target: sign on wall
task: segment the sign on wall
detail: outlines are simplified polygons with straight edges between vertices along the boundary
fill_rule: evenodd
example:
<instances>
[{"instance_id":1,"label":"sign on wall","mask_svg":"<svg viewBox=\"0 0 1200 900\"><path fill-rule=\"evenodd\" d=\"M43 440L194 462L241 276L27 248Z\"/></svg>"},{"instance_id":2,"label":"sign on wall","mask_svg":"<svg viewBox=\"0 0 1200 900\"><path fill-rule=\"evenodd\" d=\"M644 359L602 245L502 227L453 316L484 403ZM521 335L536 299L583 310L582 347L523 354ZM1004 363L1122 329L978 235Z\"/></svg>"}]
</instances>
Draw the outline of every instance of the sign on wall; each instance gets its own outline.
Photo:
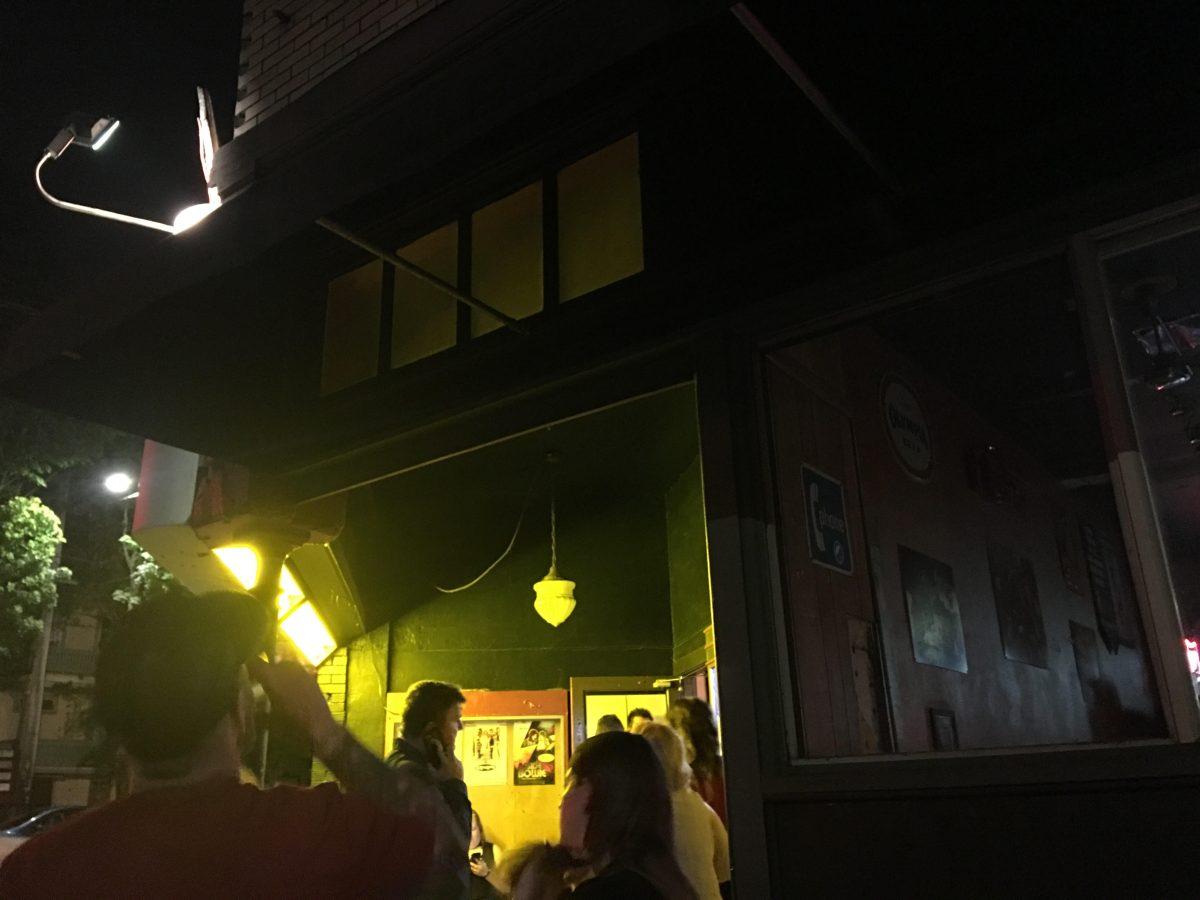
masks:
<instances>
[{"instance_id":1,"label":"sign on wall","mask_svg":"<svg viewBox=\"0 0 1200 900\"><path fill-rule=\"evenodd\" d=\"M845 507L845 491L840 482L804 464L801 469L811 559L814 563L847 574L853 574L853 565Z\"/></svg>"},{"instance_id":2,"label":"sign on wall","mask_svg":"<svg viewBox=\"0 0 1200 900\"><path fill-rule=\"evenodd\" d=\"M881 399L883 419L890 443L900 465L909 476L919 481L928 481L932 473L933 453L932 438L922 409L913 391L898 376L888 375L882 380Z\"/></svg>"}]
</instances>

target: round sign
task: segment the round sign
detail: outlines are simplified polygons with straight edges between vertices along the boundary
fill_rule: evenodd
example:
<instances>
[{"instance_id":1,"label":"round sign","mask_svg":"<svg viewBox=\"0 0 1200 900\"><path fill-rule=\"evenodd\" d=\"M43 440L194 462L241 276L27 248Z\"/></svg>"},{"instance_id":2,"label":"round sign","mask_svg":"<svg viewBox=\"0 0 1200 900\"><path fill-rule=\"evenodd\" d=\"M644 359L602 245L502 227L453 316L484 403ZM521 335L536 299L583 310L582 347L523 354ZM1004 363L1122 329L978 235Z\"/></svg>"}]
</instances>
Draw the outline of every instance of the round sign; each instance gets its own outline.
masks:
<instances>
[{"instance_id":1,"label":"round sign","mask_svg":"<svg viewBox=\"0 0 1200 900\"><path fill-rule=\"evenodd\" d=\"M891 444L899 462L908 475L919 481L927 481L931 475L933 462L933 448L931 435L923 412L912 390L896 376L887 376L882 383L881 399L884 422Z\"/></svg>"}]
</instances>

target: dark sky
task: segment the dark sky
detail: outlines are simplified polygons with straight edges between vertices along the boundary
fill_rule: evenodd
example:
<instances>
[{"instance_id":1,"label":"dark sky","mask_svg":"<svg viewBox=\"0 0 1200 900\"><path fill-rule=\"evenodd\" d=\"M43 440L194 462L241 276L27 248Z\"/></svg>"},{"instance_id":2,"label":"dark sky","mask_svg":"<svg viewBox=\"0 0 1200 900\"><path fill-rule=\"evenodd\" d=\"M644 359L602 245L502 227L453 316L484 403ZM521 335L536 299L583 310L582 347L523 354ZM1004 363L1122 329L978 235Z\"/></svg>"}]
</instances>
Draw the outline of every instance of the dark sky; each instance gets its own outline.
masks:
<instances>
[{"instance_id":1,"label":"dark sky","mask_svg":"<svg viewBox=\"0 0 1200 900\"><path fill-rule=\"evenodd\" d=\"M0 289L0 332L10 330L25 314L12 305L41 306L63 296L93 272L166 236L156 232L87 217L54 208L38 195L31 175L44 147L74 110L118 116L122 126L100 152L74 147L42 171L47 188L61 198L169 223L181 208L206 199L197 154L195 86L203 85L212 93L221 140L231 138L242 8L240 0L180 3L120 0L81 2L11 0L0 4Z\"/></svg>"}]
</instances>

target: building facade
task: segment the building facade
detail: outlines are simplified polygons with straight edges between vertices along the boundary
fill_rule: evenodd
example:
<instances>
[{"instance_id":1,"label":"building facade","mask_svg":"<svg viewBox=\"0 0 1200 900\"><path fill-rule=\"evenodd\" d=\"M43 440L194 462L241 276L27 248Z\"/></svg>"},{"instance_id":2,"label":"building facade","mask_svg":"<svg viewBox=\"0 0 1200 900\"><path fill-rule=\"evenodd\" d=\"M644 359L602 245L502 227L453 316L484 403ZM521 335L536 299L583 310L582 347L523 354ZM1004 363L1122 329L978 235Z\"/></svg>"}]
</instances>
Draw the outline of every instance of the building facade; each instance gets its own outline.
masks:
<instances>
[{"instance_id":1,"label":"building facade","mask_svg":"<svg viewBox=\"0 0 1200 900\"><path fill-rule=\"evenodd\" d=\"M925 12L797 12L785 4L479 2L247 3L234 138L217 151L213 181L225 205L98 288L31 321L5 353L5 390L140 434L179 451L148 454L134 532L185 582L206 583L200 564L210 548L252 547L259 562L245 582L279 605L282 632L306 602L330 630L323 684L361 740L386 752L402 692L421 677L451 679L470 691L472 791L505 844L550 837L566 754L604 711L685 693L719 707L736 892L749 896L835 895L890 887L898 893L1181 892L1176 874L1197 797L1200 718L1183 640L1198 627L1194 352L1200 341L1193 246L1200 231L1194 127L1170 89L1187 56L1159 43L1173 11L1085 22L1033 5L968 19ZM532 604L550 563L575 585L575 605L560 622ZM1106 53L1140 60L1154 46L1155 66L1105 66ZM1016 72L995 48L1020 45L1027 64Z\"/></svg>"}]
</instances>

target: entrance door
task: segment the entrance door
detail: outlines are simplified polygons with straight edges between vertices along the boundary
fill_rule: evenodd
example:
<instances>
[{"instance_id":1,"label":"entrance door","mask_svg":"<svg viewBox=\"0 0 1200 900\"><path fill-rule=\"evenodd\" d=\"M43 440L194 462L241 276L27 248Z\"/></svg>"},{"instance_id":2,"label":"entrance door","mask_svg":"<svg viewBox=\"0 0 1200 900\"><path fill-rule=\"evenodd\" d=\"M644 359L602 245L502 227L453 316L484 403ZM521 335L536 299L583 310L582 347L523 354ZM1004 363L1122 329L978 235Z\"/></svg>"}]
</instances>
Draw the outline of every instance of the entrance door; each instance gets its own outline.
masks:
<instances>
[{"instance_id":1,"label":"entrance door","mask_svg":"<svg viewBox=\"0 0 1200 900\"><path fill-rule=\"evenodd\" d=\"M617 676L613 677L579 677L570 679L573 748L595 734L597 721L606 714L616 715L624 725L629 711L636 708L645 708L657 718L665 715L674 691L678 687L679 679L668 676Z\"/></svg>"},{"instance_id":2,"label":"entrance door","mask_svg":"<svg viewBox=\"0 0 1200 900\"><path fill-rule=\"evenodd\" d=\"M815 757L885 753L890 747L877 645L877 626L861 514L858 474L850 418L837 404L841 351L835 340L773 353L766 368L771 414L776 489L788 628L791 632L792 672L797 716L803 736L804 756Z\"/></svg>"}]
</instances>

